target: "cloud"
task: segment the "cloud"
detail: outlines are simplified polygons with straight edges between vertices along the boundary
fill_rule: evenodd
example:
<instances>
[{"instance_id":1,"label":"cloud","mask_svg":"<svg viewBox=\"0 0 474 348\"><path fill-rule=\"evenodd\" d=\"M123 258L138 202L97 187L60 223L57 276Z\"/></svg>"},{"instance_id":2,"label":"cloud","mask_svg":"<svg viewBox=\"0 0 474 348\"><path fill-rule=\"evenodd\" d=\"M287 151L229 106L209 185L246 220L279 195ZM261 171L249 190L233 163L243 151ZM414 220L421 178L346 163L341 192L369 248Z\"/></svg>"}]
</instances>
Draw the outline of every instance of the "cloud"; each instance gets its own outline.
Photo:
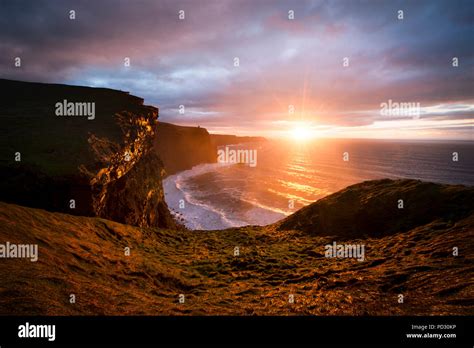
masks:
<instances>
[{"instance_id":1,"label":"cloud","mask_svg":"<svg viewBox=\"0 0 474 348\"><path fill-rule=\"evenodd\" d=\"M357 127L373 124L380 118L374 111L387 99L420 103L426 107L443 104L474 104L474 49L471 41L474 36L474 4L470 1L262 1L191 1L152 0L124 1L21 1L5 0L0 3L0 12L9 14L0 18L0 75L5 78L98 86L126 90L145 98L146 102L159 105L163 119L183 123L201 122L205 126L224 127L226 122L248 128L272 127L274 119L288 119L288 105L295 105L297 119L306 119L326 125ZM187 106L186 118L176 112L180 104ZM22 68L14 68L13 57L22 57ZM450 113L443 114L443 118L456 118L460 115L448 107ZM130 57L131 67L125 68L122 63L125 57ZM69 20L69 10L76 10L76 20ZM459 67L452 67L452 57L459 57ZM178 20L179 10L185 10L185 20ZM398 20L396 12L404 10L404 20ZM342 67L344 57L349 58L349 67ZM294 11L295 20L287 19L290 10ZM425 117L440 118L439 114L426 114ZM240 62L240 67L233 66L236 56Z\"/></svg>"}]
</instances>

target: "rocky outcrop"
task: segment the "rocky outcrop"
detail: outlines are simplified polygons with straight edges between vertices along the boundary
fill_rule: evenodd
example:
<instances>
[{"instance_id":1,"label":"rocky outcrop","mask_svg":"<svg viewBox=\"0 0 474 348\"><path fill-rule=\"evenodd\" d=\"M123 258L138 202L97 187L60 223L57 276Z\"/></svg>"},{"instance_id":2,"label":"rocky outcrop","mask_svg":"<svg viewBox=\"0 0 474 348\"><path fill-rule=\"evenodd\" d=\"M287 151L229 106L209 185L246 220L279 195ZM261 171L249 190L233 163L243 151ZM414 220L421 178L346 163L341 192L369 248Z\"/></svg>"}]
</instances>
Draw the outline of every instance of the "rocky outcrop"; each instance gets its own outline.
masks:
<instances>
[{"instance_id":1,"label":"rocky outcrop","mask_svg":"<svg viewBox=\"0 0 474 348\"><path fill-rule=\"evenodd\" d=\"M97 215L108 219L125 223L130 225L143 226L174 227L174 221L170 215L164 197L161 180L162 170L162 163L155 153L149 152L144 156L124 174L119 177L104 184L99 184L96 188L101 191L94 202Z\"/></svg>"},{"instance_id":2,"label":"rocky outcrop","mask_svg":"<svg viewBox=\"0 0 474 348\"><path fill-rule=\"evenodd\" d=\"M163 162L167 176L185 170L190 169L194 166L204 163L214 163L217 159L217 149L211 140L209 133L205 128L197 127L190 127L180 126L162 122L158 123L154 145L154 149Z\"/></svg>"},{"instance_id":3,"label":"rocky outcrop","mask_svg":"<svg viewBox=\"0 0 474 348\"><path fill-rule=\"evenodd\" d=\"M144 105L142 99L121 91L108 89L0 80L0 87L4 92L5 102L0 107L0 116L3 124L0 144L1 160L0 164L1 180L0 200L8 202L76 215L97 216L137 226L175 227L163 198L162 180L163 164L152 150L158 115L158 108ZM64 101L75 103L92 103L95 108L95 115L89 119L83 115L67 116L57 116L55 105Z\"/></svg>"},{"instance_id":4,"label":"rocky outcrop","mask_svg":"<svg viewBox=\"0 0 474 348\"><path fill-rule=\"evenodd\" d=\"M445 185L414 180L396 180L385 179L364 182L350 186L301 209L275 225L281 230L299 230L313 235L324 236L334 236L344 238L379 237L407 231L419 226L436 221L443 224L451 224L474 213L474 188L460 185Z\"/></svg>"}]
</instances>

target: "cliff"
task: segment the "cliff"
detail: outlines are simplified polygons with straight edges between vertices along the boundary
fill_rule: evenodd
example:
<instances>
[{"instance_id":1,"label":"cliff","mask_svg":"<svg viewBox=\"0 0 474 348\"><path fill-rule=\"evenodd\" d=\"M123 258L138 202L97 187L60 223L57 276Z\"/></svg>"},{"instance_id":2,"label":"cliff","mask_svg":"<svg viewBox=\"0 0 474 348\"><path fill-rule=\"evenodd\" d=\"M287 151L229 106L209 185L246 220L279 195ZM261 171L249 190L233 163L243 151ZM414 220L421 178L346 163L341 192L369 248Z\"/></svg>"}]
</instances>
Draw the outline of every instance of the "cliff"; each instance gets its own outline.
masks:
<instances>
[{"instance_id":1,"label":"cliff","mask_svg":"<svg viewBox=\"0 0 474 348\"><path fill-rule=\"evenodd\" d=\"M213 144L218 147L219 146L231 145L236 144L254 142L258 142L267 141L264 137L242 136L231 135L215 134L211 134L211 139Z\"/></svg>"},{"instance_id":2,"label":"cliff","mask_svg":"<svg viewBox=\"0 0 474 348\"><path fill-rule=\"evenodd\" d=\"M174 225L163 197L162 183L163 165L152 149L158 114L158 108L144 105L142 99L121 91L108 89L0 80L3 100L0 110L2 125L0 145L0 200L13 203L76 215L97 216L133 225L169 227ZM67 108L58 112L58 104L71 105L71 111ZM66 115L68 110L73 115Z\"/></svg>"},{"instance_id":3,"label":"cliff","mask_svg":"<svg viewBox=\"0 0 474 348\"><path fill-rule=\"evenodd\" d=\"M168 123L159 122L157 128L154 144L155 153L162 159L165 169L166 175L171 175L181 171L187 170L197 165L205 163L215 163L217 160L217 147L234 144L265 141L267 139L260 137L244 137L232 135L223 135L209 134L205 128L199 127L194 127L180 126Z\"/></svg>"},{"instance_id":4,"label":"cliff","mask_svg":"<svg viewBox=\"0 0 474 348\"><path fill-rule=\"evenodd\" d=\"M184 170L191 169L193 166L204 163L214 163L217 159L217 147L212 143L211 138L208 132L205 128L180 126L162 122L159 122L157 127L156 136L154 142L154 149L163 162L167 176Z\"/></svg>"},{"instance_id":5,"label":"cliff","mask_svg":"<svg viewBox=\"0 0 474 348\"><path fill-rule=\"evenodd\" d=\"M461 186L430 184L412 180L379 180L355 185L321 200L289 217L281 223L265 227L251 226L221 231L204 231L197 233L183 230L134 227L102 219L81 217L0 203L0 242L38 243L39 253L37 263L22 259L0 260L0 315L295 315L472 315L474 311L474 205L473 189ZM365 246L365 258L362 262L351 258L327 258L324 247L335 242ZM392 210L393 198L405 197L405 214ZM76 294L76 304L69 303L70 294ZM378 228L366 233L371 221ZM185 303L178 303L179 294L185 295ZM289 294L294 294L294 304L288 302ZM419 211L423 216L414 219L414 211ZM124 254L124 247L130 247L130 256ZM240 250L239 256L233 255L236 245Z\"/></svg>"}]
</instances>

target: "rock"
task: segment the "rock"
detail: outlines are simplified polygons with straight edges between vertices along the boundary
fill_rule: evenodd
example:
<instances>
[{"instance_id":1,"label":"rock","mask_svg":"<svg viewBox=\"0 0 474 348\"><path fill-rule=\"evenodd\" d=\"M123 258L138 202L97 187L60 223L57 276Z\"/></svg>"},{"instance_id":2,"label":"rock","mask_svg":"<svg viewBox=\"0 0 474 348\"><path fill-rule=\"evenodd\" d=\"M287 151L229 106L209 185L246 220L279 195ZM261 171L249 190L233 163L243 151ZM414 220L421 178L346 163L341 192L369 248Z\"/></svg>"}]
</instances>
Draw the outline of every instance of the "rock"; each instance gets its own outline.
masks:
<instances>
[{"instance_id":1,"label":"rock","mask_svg":"<svg viewBox=\"0 0 474 348\"><path fill-rule=\"evenodd\" d=\"M1 160L0 167L0 200L32 207L78 215L97 216L139 226L175 227L163 197L162 182L163 164L152 151L158 115L158 108L143 105L143 100L126 92L108 89L13 81L0 79L0 86L5 101L0 107L0 116L3 124L0 145ZM64 100L76 103L94 103L95 118L69 116L55 116L55 104ZM20 153L20 162L15 159Z\"/></svg>"}]
</instances>

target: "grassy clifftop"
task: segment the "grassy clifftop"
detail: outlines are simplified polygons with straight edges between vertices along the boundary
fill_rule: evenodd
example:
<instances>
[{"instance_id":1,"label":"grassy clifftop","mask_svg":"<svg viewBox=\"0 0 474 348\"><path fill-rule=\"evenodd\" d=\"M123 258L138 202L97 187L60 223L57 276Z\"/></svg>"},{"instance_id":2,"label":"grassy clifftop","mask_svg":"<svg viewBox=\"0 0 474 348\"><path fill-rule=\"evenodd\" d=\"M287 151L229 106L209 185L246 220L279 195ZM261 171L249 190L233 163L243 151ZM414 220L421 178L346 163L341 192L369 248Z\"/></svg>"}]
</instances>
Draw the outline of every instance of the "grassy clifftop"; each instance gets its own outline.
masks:
<instances>
[{"instance_id":1,"label":"grassy clifftop","mask_svg":"<svg viewBox=\"0 0 474 348\"><path fill-rule=\"evenodd\" d=\"M0 259L0 314L109 315L199 315L296 315L472 315L474 311L474 270L473 265L474 235L473 192L471 188L456 186L427 184L414 181L396 181L385 180L358 184L328 197L291 216L281 224L264 227L248 227L218 231L185 231L170 229L133 227L98 218L80 217L0 203L0 241L39 244L39 257L37 262L21 259ZM383 208L382 202L389 202L407 192L411 193L404 203L433 207L438 203L432 197L447 199L450 203L445 206L443 215L430 215L422 220ZM334 242L365 245L365 260L361 262L351 258L325 258L325 246ZM389 233L384 233L382 221L378 224L380 235L364 232L370 221L380 221L381 210L392 228ZM368 209L362 221L356 209L359 204L369 204L374 198L381 205L380 209ZM330 220L321 236L317 233L322 218ZM76 304L69 303L70 294L76 294ZM329 226L340 228L328 236ZM182 293L186 301L180 304L177 297ZM317 211L316 220L310 217L311 211ZM125 256L125 247L130 247L130 256ZM294 295L294 304L288 302L290 294ZM299 216L304 217L299 225L295 221ZM345 228L351 224L350 238ZM455 247L459 250L458 256L452 255ZM240 250L237 257L234 252L237 246ZM412 197L421 197L414 204ZM400 293L405 299L399 304ZM346 212L349 207L354 213Z\"/></svg>"}]
</instances>

